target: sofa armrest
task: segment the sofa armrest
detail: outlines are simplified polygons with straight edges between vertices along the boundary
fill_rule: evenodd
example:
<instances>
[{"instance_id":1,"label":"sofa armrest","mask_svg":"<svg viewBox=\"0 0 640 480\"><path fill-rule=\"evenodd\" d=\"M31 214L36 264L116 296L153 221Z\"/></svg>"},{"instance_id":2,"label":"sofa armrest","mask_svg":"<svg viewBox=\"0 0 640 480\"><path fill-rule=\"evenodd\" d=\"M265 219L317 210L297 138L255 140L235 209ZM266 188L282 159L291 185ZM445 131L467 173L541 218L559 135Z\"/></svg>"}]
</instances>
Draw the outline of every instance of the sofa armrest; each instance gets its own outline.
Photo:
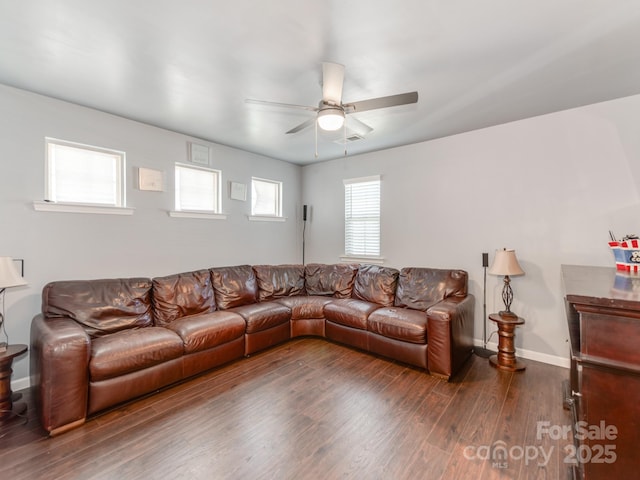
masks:
<instances>
[{"instance_id":1,"label":"sofa armrest","mask_svg":"<svg viewBox=\"0 0 640 480\"><path fill-rule=\"evenodd\" d=\"M90 355L90 337L79 324L68 318L46 318L40 313L31 322L30 378L32 391L35 399L38 416L44 429L52 435L63 432L84 422L87 414L88 394L88 367Z\"/></svg>"},{"instance_id":2,"label":"sofa armrest","mask_svg":"<svg viewBox=\"0 0 640 480\"><path fill-rule=\"evenodd\" d=\"M427 309L427 364L429 373L450 379L457 371L471 354L473 350L473 327L475 300L472 294L464 297L448 297Z\"/></svg>"}]
</instances>

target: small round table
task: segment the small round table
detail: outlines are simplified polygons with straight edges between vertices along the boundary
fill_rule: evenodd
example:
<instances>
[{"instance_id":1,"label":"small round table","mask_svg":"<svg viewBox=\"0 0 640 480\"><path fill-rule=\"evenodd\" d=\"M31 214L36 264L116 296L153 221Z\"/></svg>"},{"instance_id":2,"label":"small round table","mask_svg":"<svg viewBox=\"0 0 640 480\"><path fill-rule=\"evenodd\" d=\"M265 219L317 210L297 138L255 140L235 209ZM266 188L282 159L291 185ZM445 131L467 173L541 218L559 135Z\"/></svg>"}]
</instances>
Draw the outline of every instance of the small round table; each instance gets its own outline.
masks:
<instances>
[{"instance_id":1,"label":"small round table","mask_svg":"<svg viewBox=\"0 0 640 480\"><path fill-rule=\"evenodd\" d=\"M26 409L26 404L22 403L13 404L13 395L11 389L11 379L13 359L18 356L26 352L28 348L25 344L17 344L15 345L8 345L6 351L0 353L0 421L3 421L13 416L22 414Z\"/></svg>"},{"instance_id":2,"label":"small round table","mask_svg":"<svg viewBox=\"0 0 640 480\"><path fill-rule=\"evenodd\" d=\"M498 351L497 355L492 355L489 359L491 365L499 369L512 372L525 370L526 365L516 359L514 342L515 338L515 330L516 326L526 323L524 319L515 315L511 316L506 316L496 313L489 315L489 319L497 323L498 329Z\"/></svg>"}]
</instances>

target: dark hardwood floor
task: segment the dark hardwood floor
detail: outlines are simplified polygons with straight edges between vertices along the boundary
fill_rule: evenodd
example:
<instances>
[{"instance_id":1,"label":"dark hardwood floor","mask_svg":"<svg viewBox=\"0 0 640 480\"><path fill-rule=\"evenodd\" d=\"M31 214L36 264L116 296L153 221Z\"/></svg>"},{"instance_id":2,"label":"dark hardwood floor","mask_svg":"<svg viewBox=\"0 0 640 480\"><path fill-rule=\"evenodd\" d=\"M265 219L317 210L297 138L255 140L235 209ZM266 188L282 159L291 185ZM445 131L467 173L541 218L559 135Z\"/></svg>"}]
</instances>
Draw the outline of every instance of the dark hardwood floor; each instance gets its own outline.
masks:
<instances>
[{"instance_id":1,"label":"dark hardwood floor","mask_svg":"<svg viewBox=\"0 0 640 480\"><path fill-rule=\"evenodd\" d=\"M15 419L0 428L0 478L5 479L355 479L567 479L564 449L571 439L551 440L547 434L538 435L538 421L552 425L570 425L570 415L563 410L561 381L569 376L566 369L526 360L527 371L515 373L500 372L489 366L488 360L473 356L453 382L445 382L415 369L320 339L301 338L231 364L187 382L95 417L79 428L53 438L46 437L36 421L29 391L22 392L29 407L26 419Z\"/></svg>"}]
</instances>

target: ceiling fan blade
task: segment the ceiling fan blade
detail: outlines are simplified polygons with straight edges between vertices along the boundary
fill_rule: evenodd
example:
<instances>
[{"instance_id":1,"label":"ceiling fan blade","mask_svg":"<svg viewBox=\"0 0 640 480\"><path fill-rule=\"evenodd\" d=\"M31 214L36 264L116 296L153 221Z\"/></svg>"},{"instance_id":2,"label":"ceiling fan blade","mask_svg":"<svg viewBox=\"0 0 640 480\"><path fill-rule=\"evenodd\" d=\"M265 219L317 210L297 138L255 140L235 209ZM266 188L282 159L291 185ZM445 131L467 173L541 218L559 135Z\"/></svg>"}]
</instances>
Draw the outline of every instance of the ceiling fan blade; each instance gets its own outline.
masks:
<instances>
[{"instance_id":1,"label":"ceiling fan blade","mask_svg":"<svg viewBox=\"0 0 640 480\"><path fill-rule=\"evenodd\" d=\"M360 136L363 137L370 133L374 129L363 122L352 116L349 116L345 121L346 125L349 129L353 131Z\"/></svg>"},{"instance_id":2,"label":"ceiling fan blade","mask_svg":"<svg viewBox=\"0 0 640 480\"><path fill-rule=\"evenodd\" d=\"M327 62L323 62L322 66L323 68L323 80L322 84L323 94L323 101L337 105L341 105L345 66L340 64Z\"/></svg>"},{"instance_id":3,"label":"ceiling fan blade","mask_svg":"<svg viewBox=\"0 0 640 480\"><path fill-rule=\"evenodd\" d=\"M298 125L285 133L288 134L293 134L303 130L313 125L316 120L316 118L314 117Z\"/></svg>"},{"instance_id":4,"label":"ceiling fan blade","mask_svg":"<svg viewBox=\"0 0 640 480\"><path fill-rule=\"evenodd\" d=\"M260 105L269 106L300 109L316 112L319 111L317 107L308 106L275 102L259 100L251 99L245 99L245 103Z\"/></svg>"},{"instance_id":5,"label":"ceiling fan blade","mask_svg":"<svg viewBox=\"0 0 640 480\"><path fill-rule=\"evenodd\" d=\"M418 92L409 92L406 93L371 99L345 104L344 107L346 113L356 113L370 110L390 107L415 103L418 101Z\"/></svg>"}]
</instances>

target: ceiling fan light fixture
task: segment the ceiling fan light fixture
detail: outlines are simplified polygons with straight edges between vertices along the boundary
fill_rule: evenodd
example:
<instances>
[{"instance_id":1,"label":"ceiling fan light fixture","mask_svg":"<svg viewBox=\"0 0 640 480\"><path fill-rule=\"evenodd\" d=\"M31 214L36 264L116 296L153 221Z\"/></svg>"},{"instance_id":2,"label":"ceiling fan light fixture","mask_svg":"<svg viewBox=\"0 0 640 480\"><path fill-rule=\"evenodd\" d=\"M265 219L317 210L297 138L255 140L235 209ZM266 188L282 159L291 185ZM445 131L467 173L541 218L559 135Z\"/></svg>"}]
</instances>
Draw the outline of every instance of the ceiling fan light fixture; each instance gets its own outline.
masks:
<instances>
[{"instance_id":1,"label":"ceiling fan light fixture","mask_svg":"<svg viewBox=\"0 0 640 480\"><path fill-rule=\"evenodd\" d=\"M339 129L343 126L345 119L345 115L343 110L339 107L332 107L326 107L322 109L318 112L317 121L320 128L326 131L334 131Z\"/></svg>"}]
</instances>

